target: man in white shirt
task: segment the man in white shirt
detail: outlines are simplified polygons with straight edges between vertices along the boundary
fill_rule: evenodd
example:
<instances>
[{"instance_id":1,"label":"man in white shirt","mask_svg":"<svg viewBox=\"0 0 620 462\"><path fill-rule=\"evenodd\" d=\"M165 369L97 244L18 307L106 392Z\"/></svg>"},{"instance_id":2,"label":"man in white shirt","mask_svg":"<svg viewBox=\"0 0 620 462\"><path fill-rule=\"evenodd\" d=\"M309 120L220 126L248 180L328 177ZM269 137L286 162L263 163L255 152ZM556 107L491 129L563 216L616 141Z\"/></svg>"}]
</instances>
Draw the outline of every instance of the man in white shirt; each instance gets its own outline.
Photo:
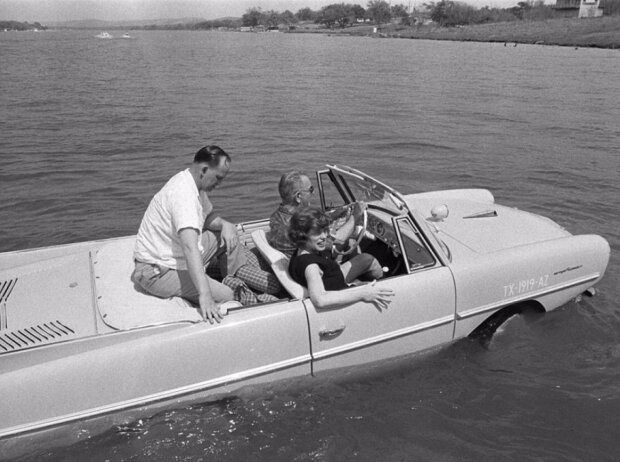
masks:
<instances>
[{"instance_id":1,"label":"man in white shirt","mask_svg":"<svg viewBox=\"0 0 620 462\"><path fill-rule=\"evenodd\" d=\"M233 224L212 213L213 207L206 193L220 184L229 171L231 159L225 151L216 146L205 146L196 153L193 164L187 169L174 175L152 199L146 211L139 229L134 252L136 267L132 275L132 280L150 294L164 298L179 296L198 304L204 320L220 322L222 318L219 309L219 304L233 299L233 291L225 285L205 275L204 267L212 258L219 257L221 274L234 276L241 267L246 264L246 258L238 239L236 228Z\"/></svg>"}]
</instances>

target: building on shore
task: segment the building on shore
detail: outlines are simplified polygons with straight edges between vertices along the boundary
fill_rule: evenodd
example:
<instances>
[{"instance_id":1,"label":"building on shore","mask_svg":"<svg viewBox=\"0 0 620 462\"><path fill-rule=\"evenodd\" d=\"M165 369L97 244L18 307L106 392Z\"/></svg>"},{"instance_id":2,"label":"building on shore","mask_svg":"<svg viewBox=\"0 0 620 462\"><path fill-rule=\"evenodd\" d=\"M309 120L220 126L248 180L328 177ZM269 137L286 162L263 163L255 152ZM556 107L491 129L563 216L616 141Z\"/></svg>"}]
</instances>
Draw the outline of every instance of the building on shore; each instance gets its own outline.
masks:
<instances>
[{"instance_id":1,"label":"building on shore","mask_svg":"<svg viewBox=\"0 0 620 462\"><path fill-rule=\"evenodd\" d=\"M581 18L586 18L599 17L603 15L603 9L600 5L600 0L581 0L581 5L580 5L578 17Z\"/></svg>"},{"instance_id":2,"label":"building on shore","mask_svg":"<svg viewBox=\"0 0 620 462\"><path fill-rule=\"evenodd\" d=\"M556 0L556 3L553 7L556 12L556 15L563 17L572 18L576 17L581 18L599 17L603 15L603 9L600 5L600 0Z\"/></svg>"}]
</instances>

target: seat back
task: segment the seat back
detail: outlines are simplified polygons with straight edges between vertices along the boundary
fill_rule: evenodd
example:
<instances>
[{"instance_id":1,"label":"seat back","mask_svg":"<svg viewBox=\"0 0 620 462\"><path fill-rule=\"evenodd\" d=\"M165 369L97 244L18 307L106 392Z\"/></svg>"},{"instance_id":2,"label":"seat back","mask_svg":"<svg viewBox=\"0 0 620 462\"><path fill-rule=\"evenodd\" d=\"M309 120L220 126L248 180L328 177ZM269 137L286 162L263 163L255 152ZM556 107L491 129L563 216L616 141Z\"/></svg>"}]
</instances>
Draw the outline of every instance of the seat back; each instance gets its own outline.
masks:
<instances>
[{"instance_id":1,"label":"seat back","mask_svg":"<svg viewBox=\"0 0 620 462\"><path fill-rule=\"evenodd\" d=\"M274 273L282 285L289 293L293 298L300 299L308 297L307 289L292 279L288 271L289 259L285 254L274 248L268 242L265 233L263 229L258 229L251 233L254 244L261 254L269 263Z\"/></svg>"}]
</instances>

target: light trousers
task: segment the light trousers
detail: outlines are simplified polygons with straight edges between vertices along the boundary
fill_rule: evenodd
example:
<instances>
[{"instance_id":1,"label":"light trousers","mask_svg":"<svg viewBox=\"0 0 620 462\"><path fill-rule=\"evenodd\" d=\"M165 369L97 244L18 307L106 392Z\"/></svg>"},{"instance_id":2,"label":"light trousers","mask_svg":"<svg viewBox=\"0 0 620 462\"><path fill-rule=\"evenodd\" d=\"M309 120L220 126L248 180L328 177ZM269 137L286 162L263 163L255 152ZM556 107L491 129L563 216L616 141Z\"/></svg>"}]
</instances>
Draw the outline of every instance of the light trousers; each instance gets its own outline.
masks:
<instances>
[{"instance_id":1,"label":"light trousers","mask_svg":"<svg viewBox=\"0 0 620 462\"><path fill-rule=\"evenodd\" d=\"M136 266L130 279L147 292L161 298L167 298L178 296L198 304L199 294L191 278L188 270L177 270L159 265L136 261ZM202 256L203 266L207 265L212 259L217 258L220 266L220 270L223 275L235 275L239 269L247 263L242 244L238 243L234 248L228 249L221 245L221 239L220 234L205 230L202 234L201 241L204 250ZM215 304L233 300L233 291L227 286L203 274L208 281Z\"/></svg>"}]
</instances>

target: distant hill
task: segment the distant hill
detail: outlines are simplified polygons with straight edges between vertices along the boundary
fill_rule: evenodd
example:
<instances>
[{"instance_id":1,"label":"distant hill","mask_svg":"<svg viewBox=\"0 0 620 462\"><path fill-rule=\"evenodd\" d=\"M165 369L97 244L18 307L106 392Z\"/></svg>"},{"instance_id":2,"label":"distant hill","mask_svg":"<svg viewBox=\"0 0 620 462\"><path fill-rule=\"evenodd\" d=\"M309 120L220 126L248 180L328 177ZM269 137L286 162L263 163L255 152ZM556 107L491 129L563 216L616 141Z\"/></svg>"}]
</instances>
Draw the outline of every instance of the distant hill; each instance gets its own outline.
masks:
<instances>
[{"instance_id":1,"label":"distant hill","mask_svg":"<svg viewBox=\"0 0 620 462\"><path fill-rule=\"evenodd\" d=\"M92 19L76 20L60 22L54 22L48 23L48 27L79 29L117 29L135 27L141 27L154 25L157 26L167 26L177 24L193 24L206 21L202 18L161 18L163 19L141 20L109 21L104 20Z\"/></svg>"}]
</instances>

